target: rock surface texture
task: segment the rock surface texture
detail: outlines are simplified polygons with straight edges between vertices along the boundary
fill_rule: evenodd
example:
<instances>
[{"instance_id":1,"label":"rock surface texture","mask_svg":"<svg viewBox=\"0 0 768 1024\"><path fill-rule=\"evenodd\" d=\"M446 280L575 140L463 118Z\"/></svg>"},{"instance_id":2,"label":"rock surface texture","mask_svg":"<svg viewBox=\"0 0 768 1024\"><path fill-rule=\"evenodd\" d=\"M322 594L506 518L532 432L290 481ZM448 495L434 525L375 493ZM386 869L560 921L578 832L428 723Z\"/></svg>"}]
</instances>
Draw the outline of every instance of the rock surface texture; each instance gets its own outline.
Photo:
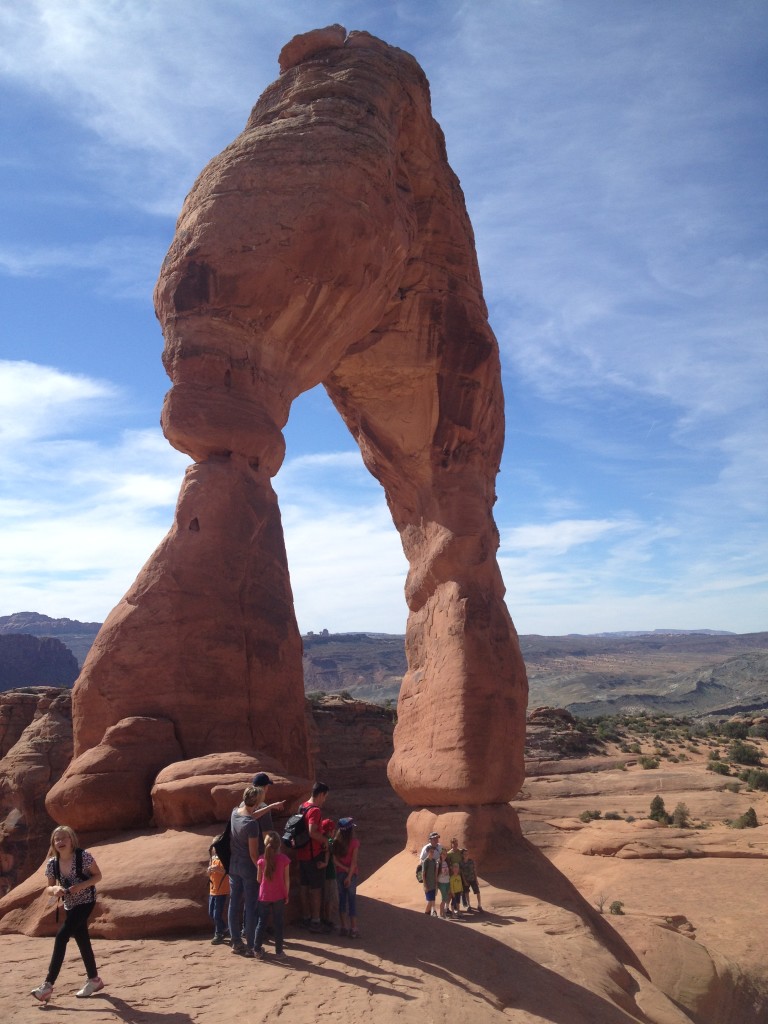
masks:
<instances>
[{"instance_id":1,"label":"rock surface texture","mask_svg":"<svg viewBox=\"0 0 768 1024\"><path fill-rule=\"evenodd\" d=\"M527 677L496 560L498 536L492 513L505 429L498 349L487 319L471 229L459 183L447 162L442 132L431 116L428 82L413 57L371 36L335 25L293 39L280 54L281 77L258 100L242 134L204 169L184 204L154 295L165 338L164 363L172 382L161 416L168 441L194 459L182 486L173 527L99 633L74 692L75 755L99 745L109 727L136 716L171 720L185 759L222 751L269 752L291 775L311 775L304 719L300 636L295 619L279 511L271 482L284 458L283 430L294 398L321 382L359 445L365 465L381 484L410 566L406 588L408 671L403 684L389 778L404 802L438 815L487 804L505 807L522 783ZM225 692L225 708L213 696Z\"/></svg>"}]
</instances>

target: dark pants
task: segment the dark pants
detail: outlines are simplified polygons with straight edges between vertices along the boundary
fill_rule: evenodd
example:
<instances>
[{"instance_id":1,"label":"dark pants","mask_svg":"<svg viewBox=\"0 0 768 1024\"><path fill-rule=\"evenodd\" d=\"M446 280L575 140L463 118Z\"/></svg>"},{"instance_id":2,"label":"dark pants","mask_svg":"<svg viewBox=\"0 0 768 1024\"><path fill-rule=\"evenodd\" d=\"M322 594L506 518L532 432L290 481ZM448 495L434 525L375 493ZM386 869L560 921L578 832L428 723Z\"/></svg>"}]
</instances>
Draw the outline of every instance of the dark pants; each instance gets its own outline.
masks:
<instances>
[{"instance_id":1,"label":"dark pants","mask_svg":"<svg viewBox=\"0 0 768 1024\"><path fill-rule=\"evenodd\" d=\"M68 942L71 936L76 940L89 979L97 977L98 973L88 930L88 919L96 904L92 903L77 905L70 910L65 910L65 919L55 938L53 952L46 978L47 982L53 985L58 977L63 963Z\"/></svg>"},{"instance_id":2,"label":"dark pants","mask_svg":"<svg viewBox=\"0 0 768 1024\"><path fill-rule=\"evenodd\" d=\"M284 900L272 902L265 902L259 901L257 905L258 911L258 920L254 945L256 949L262 949L264 937L271 909L274 934L275 952L280 955L283 951L284 913Z\"/></svg>"},{"instance_id":3,"label":"dark pants","mask_svg":"<svg viewBox=\"0 0 768 1024\"><path fill-rule=\"evenodd\" d=\"M209 916L213 922L215 935L223 937L227 929L227 925L224 916L224 912L227 898L227 894L209 895Z\"/></svg>"}]
</instances>

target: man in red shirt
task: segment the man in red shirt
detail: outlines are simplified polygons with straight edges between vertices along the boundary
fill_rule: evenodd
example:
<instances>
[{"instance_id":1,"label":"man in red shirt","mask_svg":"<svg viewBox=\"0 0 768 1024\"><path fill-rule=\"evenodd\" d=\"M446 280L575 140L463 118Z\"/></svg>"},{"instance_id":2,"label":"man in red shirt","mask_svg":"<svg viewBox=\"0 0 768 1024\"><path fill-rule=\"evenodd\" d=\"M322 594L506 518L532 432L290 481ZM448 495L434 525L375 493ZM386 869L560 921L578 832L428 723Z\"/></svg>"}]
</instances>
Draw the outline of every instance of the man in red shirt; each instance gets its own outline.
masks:
<instances>
[{"instance_id":1,"label":"man in red shirt","mask_svg":"<svg viewBox=\"0 0 768 1024\"><path fill-rule=\"evenodd\" d=\"M311 798L299 806L300 811L306 810L306 821L310 838L306 845L296 850L296 859L299 865L300 879L300 886L304 923L308 923L310 931L317 933L327 931L321 921L321 904L325 874L329 853L327 837L322 832L322 810L329 792L329 787L321 782L314 782Z\"/></svg>"}]
</instances>

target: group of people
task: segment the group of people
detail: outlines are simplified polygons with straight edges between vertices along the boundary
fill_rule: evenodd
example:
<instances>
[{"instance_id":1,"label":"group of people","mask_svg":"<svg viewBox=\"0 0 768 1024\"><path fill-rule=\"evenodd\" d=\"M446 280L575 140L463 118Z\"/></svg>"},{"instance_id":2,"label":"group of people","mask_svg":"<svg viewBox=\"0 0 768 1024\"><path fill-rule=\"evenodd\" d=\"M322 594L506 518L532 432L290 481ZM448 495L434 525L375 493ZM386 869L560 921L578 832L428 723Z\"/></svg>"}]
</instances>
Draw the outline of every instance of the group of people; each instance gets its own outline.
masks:
<instances>
[{"instance_id":1,"label":"group of people","mask_svg":"<svg viewBox=\"0 0 768 1024\"><path fill-rule=\"evenodd\" d=\"M478 913L483 912L475 862L468 854L467 848L460 848L458 838L452 838L450 848L446 849L441 845L439 832L432 832L421 851L419 862L421 881L425 892L426 914L437 916L436 904L438 892L440 896L439 916L444 919L460 917L461 908L472 912L470 892L476 896Z\"/></svg>"},{"instance_id":2,"label":"group of people","mask_svg":"<svg viewBox=\"0 0 768 1024\"><path fill-rule=\"evenodd\" d=\"M284 960L284 908L290 897L290 867L292 859L284 852L281 835L273 829L272 810L283 810L284 801L267 804L266 793L272 782L267 773L258 773L243 795L242 803L233 810L230 821L230 858L228 866L223 863L213 844L209 851L209 912L214 928L213 944L222 944L229 933L231 952L250 958L265 959L264 943L270 922L274 937L275 959ZM326 783L316 782L309 798L299 806L298 813L304 818L305 840L292 851L298 867L303 923L312 933L326 933L334 928L333 917L338 912L340 936L358 938L356 899L359 841L355 834L356 824L352 817L341 817L337 823L322 816L329 789ZM224 910L228 896L229 904L225 923Z\"/></svg>"},{"instance_id":3,"label":"group of people","mask_svg":"<svg viewBox=\"0 0 768 1024\"><path fill-rule=\"evenodd\" d=\"M291 858L286 854L280 834L273 827L272 812L284 809L284 801L266 803L266 793L273 780L264 772L257 774L230 815L230 864L224 865L211 845L207 872L209 880L209 912L214 924L213 944L222 944L229 933L232 953L262 959L268 926L273 930L276 960L284 960L284 908L289 899ZM330 787L317 781L310 796L299 808L306 822L307 840L293 852L298 865L304 924L313 932L328 932L334 927L332 917L339 913L339 935L358 938L356 898L359 842L355 834L356 824L351 817L342 817L337 823L322 814ZM104 988L95 961L88 928L102 874L91 852L80 848L77 834L68 826L58 826L52 833L45 869L46 889L51 905L56 904L57 921L61 904L65 915L54 941L54 947L46 978L30 994L44 1005L51 999L70 937L76 940L86 971L86 982L76 994L78 998L87 998Z\"/></svg>"},{"instance_id":4,"label":"group of people","mask_svg":"<svg viewBox=\"0 0 768 1024\"><path fill-rule=\"evenodd\" d=\"M257 774L230 816L230 863L224 865L213 844L209 850L209 913L214 925L213 945L223 944L228 933L232 952L246 957L264 959L266 934L271 922L276 960L284 960L284 909L290 896L292 858L285 851L281 835L274 828L271 812L284 809L284 801L266 802L267 791L273 780L264 772ZM340 936L358 939L356 896L360 842L355 834L355 819L344 816L336 822L322 815L330 787L316 781L309 798L298 807L307 833L292 853L298 865L303 924L314 934L332 931L334 914L338 914ZM49 1002L62 965L70 936L76 940L86 971L86 983L76 994L78 998L88 998L105 986L98 972L88 930L88 920L94 908L101 872L91 852L80 848L75 832L66 825L53 830L45 871L46 891L52 903L63 904L65 918L57 933L46 979L30 993L41 1003ZM436 903L440 894L439 917L458 917L462 909L472 910L470 892L476 896L478 913L483 911L475 863L455 837L445 850L436 831L431 833L420 855L420 875L425 894L427 914L437 916Z\"/></svg>"}]
</instances>

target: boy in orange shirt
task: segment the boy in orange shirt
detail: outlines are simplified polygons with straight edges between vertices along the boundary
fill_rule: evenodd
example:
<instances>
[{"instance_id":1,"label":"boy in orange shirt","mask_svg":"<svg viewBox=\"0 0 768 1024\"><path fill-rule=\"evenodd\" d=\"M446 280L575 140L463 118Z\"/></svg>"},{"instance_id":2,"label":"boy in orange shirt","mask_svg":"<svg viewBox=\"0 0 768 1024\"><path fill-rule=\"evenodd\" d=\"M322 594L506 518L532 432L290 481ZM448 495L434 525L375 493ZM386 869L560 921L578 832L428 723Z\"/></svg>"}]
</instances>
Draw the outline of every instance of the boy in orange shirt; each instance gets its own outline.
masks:
<instances>
[{"instance_id":1,"label":"boy in orange shirt","mask_svg":"<svg viewBox=\"0 0 768 1024\"><path fill-rule=\"evenodd\" d=\"M209 848L209 864L207 870L207 874L209 878L209 914L214 924L214 936L210 943L216 945L223 944L226 932L226 926L224 914L229 888L229 877L212 844Z\"/></svg>"}]
</instances>

